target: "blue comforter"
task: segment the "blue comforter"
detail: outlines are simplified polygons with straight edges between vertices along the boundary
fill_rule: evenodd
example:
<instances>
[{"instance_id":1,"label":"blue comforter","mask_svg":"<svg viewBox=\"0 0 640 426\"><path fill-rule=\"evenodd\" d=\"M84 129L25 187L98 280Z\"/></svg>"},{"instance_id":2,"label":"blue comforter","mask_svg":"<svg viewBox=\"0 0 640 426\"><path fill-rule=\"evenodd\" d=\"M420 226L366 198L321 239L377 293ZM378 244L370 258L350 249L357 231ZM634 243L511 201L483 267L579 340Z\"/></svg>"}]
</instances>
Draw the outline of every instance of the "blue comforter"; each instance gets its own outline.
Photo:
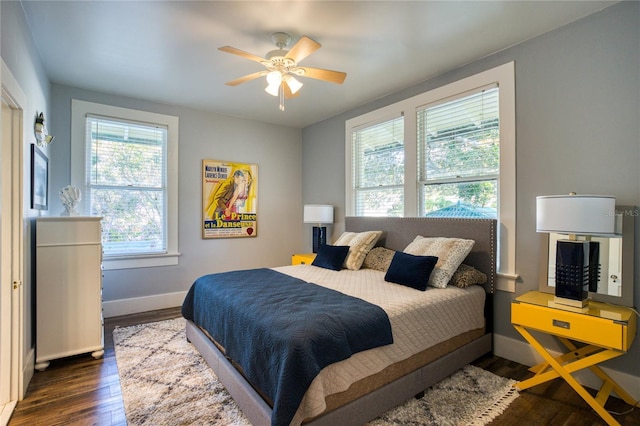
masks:
<instances>
[{"instance_id":1,"label":"blue comforter","mask_svg":"<svg viewBox=\"0 0 640 426\"><path fill-rule=\"evenodd\" d=\"M272 425L289 425L306 391L315 377L325 366L349 358L353 353L393 343L390 321L385 312L379 307L359 299L268 269L253 269L206 275L196 280L187 295L182 308L182 315L204 329L225 348L226 355L240 365L249 381L260 389L273 402Z\"/></svg>"}]
</instances>

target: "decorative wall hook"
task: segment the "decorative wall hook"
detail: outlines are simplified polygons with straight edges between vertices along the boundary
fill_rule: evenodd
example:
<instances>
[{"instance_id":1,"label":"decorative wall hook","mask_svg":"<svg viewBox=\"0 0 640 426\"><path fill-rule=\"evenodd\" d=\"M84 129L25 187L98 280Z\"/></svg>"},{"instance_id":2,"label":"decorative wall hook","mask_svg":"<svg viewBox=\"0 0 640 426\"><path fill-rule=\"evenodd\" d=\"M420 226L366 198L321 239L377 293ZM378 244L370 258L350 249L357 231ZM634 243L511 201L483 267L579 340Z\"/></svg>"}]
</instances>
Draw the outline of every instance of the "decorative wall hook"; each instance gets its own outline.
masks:
<instances>
[{"instance_id":1,"label":"decorative wall hook","mask_svg":"<svg viewBox=\"0 0 640 426\"><path fill-rule=\"evenodd\" d=\"M55 137L49 134L47 129L44 116L42 112L36 117L34 129L37 145L41 147L45 147L53 141Z\"/></svg>"}]
</instances>

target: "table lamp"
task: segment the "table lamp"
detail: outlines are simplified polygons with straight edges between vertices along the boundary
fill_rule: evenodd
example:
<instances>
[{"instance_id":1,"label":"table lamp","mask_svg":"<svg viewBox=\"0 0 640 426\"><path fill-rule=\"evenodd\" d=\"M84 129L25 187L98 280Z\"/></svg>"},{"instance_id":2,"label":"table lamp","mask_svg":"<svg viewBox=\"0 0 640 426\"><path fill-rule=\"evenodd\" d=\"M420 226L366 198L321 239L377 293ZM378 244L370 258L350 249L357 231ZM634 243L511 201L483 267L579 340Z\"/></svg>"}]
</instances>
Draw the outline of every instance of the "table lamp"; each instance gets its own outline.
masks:
<instances>
[{"instance_id":1,"label":"table lamp","mask_svg":"<svg viewBox=\"0 0 640 426\"><path fill-rule=\"evenodd\" d=\"M597 286L600 266L599 259L599 243L591 240L592 236L610 237L615 235L615 198L610 196L596 195L578 195L572 193L568 195L538 196L536 200L536 232L568 234L568 239L557 240L556 249L555 290L554 303L580 308L584 308L587 304L588 292L597 290ZM585 239L580 240L576 237L584 235Z\"/></svg>"},{"instance_id":2,"label":"table lamp","mask_svg":"<svg viewBox=\"0 0 640 426\"><path fill-rule=\"evenodd\" d=\"M333 205L327 205L311 204L309 205L304 205L304 212L303 217L304 223L312 223L318 225L313 227L313 253L317 253L320 246L326 244L326 227L322 226L322 224L329 224L333 223Z\"/></svg>"}]
</instances>

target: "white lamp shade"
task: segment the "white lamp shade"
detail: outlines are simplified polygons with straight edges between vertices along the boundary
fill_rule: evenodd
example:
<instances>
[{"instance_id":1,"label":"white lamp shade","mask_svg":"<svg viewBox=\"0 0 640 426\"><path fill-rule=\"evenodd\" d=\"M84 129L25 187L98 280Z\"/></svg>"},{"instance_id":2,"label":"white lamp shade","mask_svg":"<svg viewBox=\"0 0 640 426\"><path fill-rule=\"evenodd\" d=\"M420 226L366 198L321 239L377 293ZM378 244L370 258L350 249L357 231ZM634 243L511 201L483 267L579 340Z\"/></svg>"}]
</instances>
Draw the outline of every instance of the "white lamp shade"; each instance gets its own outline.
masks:
<instances>
[{"instance_id":1,"label":"white lamp shade","mask_svg":"<svg viewBox=\"0 0 640 426\"><path fill-rule=\"evenodd\" d=\"M286 82L290 89L292 94L296 93L300 90L303 85L303 84L292 76L291 75L287 75L286 77L285 75L284 81Z\"/></svg>"},{"instance_id":2,"label":"white lamp shade","mask_svg":"<svg viewBox=\"0 0 640 426\"><path fill-rule=\"evenodd\" d=\"M323 205L313 204L311 205L304 205L304 212L303 217L304 223L327 224L333 223L333 205Z\"/></svg>"},{"instance_id":3,"label":"white lamp shade","mask_svg":"<svg viewBox=\"0 0 640 426\"><path fill-rule=\"evenodd\" d=\"M278 96L279 94L279 92L280 84L269 84L265 89L265 91L269 94L273 96Z\"/></svg>"},{"instance_id":4,"label":"white lamp shade","mask_svg":"<svg viewBox=\"0 0 640 426\"><path fill-rule=\"evenodd\" d=\"M268 85L265 89L266 92L273 96L278 96L280 87L283 77L281 71L272 71L267 74L266 78Z\"/></svg>"},{"instance_id":5,"label":"white lamp shade","mask_svg":"<svg viewBox=\"0 0 640 426\"><path fill-rule=\"evenodd\" d=\"M558 195L554 196L538 196L536 202L536 231L550 233L602 236L615 235L615 198L610 196L596 195Z\"/></svg>"},{"instance_id":6,"label":"white lamp shade","mask_svg":"<svg viewBox=\"0 0 640 426\"><path fill-rule=\"evenodd\" d=\"M279 71L272 71L267 74L266 79L269 85L274 85L278 86L281 84L283 77L281 72Z\"/></svg>"}]
</instances>

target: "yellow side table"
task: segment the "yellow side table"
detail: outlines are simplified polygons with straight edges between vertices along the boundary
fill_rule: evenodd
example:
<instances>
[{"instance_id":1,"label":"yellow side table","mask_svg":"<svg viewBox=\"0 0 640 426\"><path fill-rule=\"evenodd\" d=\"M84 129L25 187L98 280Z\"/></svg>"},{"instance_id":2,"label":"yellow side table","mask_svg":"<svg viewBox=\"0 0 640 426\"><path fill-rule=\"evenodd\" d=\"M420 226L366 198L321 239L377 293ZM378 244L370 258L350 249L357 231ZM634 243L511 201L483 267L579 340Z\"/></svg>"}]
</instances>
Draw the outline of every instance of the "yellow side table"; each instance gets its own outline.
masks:
<instances>
[{"instance_id":1,"label":"yellow side table","mask_svg":"<svg viewBox=\"0 0 640 426\"><path fill-rule=\"evenodd\" d=\"M307 264L311 264L315 258L316 257L316 253L310 253L308 254L296 254L292 255L292 265Z\"/></svg>"},{"instance_id":2,"label":"yellow side table","mask_svg":"<svg viewBox=\"0 0 640 426\"><path fill-rule=\"evenodd\" d=\"M585 311L564 309L555 304L553 294L534 291L517 297L512 304L511 321L514 327L532 346L544 358L544 362L531 368L535 376L515 384L518 389L523 390L556 378L561 377L610 425L620 425L604 407L612 389L628 404L635 406L637 402L621 387L602 370L597 364L625 354L631 346L636 333L636 316L632 309L605 303L590 301ZM535 338L529 331L533 330L557 337L568 350L565 354L554 358ZM595 399L571 374L588 367L603 383ZM571 341L586 343L580 349Z\"/></svg>"}]
</instances>

